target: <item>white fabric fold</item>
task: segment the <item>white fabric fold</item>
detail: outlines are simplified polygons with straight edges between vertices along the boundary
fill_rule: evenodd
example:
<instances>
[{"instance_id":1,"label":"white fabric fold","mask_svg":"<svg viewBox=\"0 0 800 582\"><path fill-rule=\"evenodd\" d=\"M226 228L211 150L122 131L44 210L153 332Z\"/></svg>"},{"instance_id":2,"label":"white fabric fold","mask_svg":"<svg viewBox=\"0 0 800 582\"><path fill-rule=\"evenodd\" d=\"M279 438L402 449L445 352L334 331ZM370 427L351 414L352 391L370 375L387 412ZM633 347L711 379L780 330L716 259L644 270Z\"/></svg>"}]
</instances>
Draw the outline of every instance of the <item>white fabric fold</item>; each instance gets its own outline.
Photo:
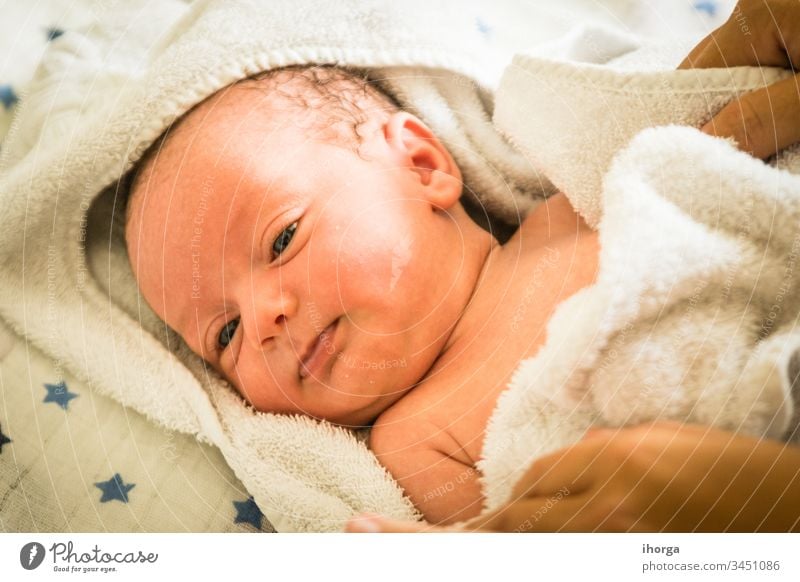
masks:
<instances>
[{"instance_id":1,"label":"white fabric fold","mask_svg":"<svg viewBox=\"0 0 800 582\"><path fill-rule=\"evenodd\" d=\"M326 423L254 412L150 312L139 295L127 261L121 219L114 211L121 177L172 121L219 88L263 70L295 64L329 64L367 68L406 106L418 112L454 153L471 192L481 192L507 220L516 220L542 196L544 179L491 128L491 96L505 62L505 27L519 12L510 1L486 11L476 1L435 5L419 0L400 3L359 0L331 3L314 0L201 0L193 3L138 1L100 15L85 31L69 30L51 44L25 95L4 145L0 169L0 224L0 317L18 334L31 341L84 382L169 429L190 433L217 446L278 531L337 531L354 512L375 511L401 518L417 518L416 510L357 435Z\"/></svg>"},{"instance_id":2,"label":"white fabric fold","mask_svg":"<svg viewBox=\"0 0 800 582\"><path fill-rule=\"evenodd\" d=\"M698 127L734 97L787 75L784 71L750 69L631 72L582 63L552 61L520 54L506 73L496 95L495 124L563 191L588 223L599 230L600 248L598 281L560 304L547 327L547 341L536 356L521 363L491 418L479 464L489 510L508 500L514 483L538 457L578 441L590 426L627 426L653 420L682 420L777 439L795 437L797 396L789 363L800 343L796 326L800 303L797 286L800 240L800 161L796 149L783 152L768 165L741 152L727 142L675 124ZM636 59L625 55L626 69Z\"/></svg>"},{"instance_id":3,"label":"white fabric fold","mask_svg":"<svg viewBox=\"0 0 800 582\"><path fill-rule=\"evenodd\" d=\"M201 0L191 4L143 1L102 17L103 28L68 32L52 43L18 110L0 159L0 318L81 380L169 429L184 431L217 446L277 531L337 531L354 512L371 511L413 520L420 515L363 443L363 437L323 422L254 412L150 312L139 295L127 261L121 222L114 205L121 177L172 121L218 89L259 71L294 64L331 64L366 68L406 107L419 114L452 151L465 176L466 190L499 219L515 222L553 189L548 178L566 191L590 223L599 226L604 243L604 272L597 286L563 304L550 326L551 336L538 358L522 363L492 420L482 461L490 504L497 505L516 472L536 454L577 439L591 417L610 424L629 420L613 414L619 394L632 399L633 387L598 392L591 385L614 386L612 366L602 367L603 352L629 323L637 329L693 295L696 276L709 278L709 290L731 266L742 264L729 288L738 306L759 258L757 240L794 250L789 237L796 185L783 173L736 153L730 147L685 128L656 129L639 136L624 153L614 157L642 127L667 123L697 123L742 88L742 71L708 103L696 94L723 75L711 72L684 73L683 80L697 80L663 111L661 101L675 77L625 77L624 99L604 112L586 99L593 91L602 105L622 79L598 68L518 60L496 95L508 48L518 48L534 30L559 35L558 26L530 3L502 2L488 10L478 1L449 3L297 0ZM793 409L782 400L790 384L774 362L790 362L788 317L795 298L791 291L764 342L736 336L735 315L716 334L738 339L736 356L725 357L745 382L767 382L761 394L746 391L732 404L723 399L722 380L714 384L716 397L695 416L731 426L748 402L752 409L738 422L751 433L779 434ZM742 200L781 202L784 237L758 238L768 217L754 210L724 212L722 183ZM735 229L743 214L754 226L742 240L723 233L725 223ZM761 258L768 274L785 265L774 246ZM702 214L689 195L699 184L711 190ZM712 327L714 308L727 309L729 300L715 302L708 292L705 324ZM637 240L661 229L676 233L670 244L651 236L649 246ZM689 396L668 410L674 417L692 411ZM576 95L571 105L553 90L559 80ZM617 56L629 40L615 39L602 55ZM758 283L759 302L781 280ZM677 119L672 107L687 100L693 105ZM633 106L649 91L657 96L649 105ZM524 418L508 414L515 404L532 414ZM721 420L711 417L720 401L728 411ZM654 269L653 250L665 259L664 268ZM635 418L647 417L646 398ZM591 134L603 118L614 122ZM639 271L605 267L634 264ZM496 119L504 133L492 124L497 94Z\"/></svg>"}]
</instances>

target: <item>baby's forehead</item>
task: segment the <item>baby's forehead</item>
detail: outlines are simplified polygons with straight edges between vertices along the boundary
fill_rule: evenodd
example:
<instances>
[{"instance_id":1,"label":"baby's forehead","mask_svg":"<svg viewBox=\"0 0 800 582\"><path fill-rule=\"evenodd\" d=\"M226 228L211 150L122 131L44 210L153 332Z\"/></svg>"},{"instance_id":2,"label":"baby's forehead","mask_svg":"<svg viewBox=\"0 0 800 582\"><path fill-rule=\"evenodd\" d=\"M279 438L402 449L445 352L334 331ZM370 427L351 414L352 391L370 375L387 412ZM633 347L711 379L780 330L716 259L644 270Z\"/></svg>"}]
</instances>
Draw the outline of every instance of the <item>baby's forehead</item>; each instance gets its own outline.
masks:
<instances>
[{"instance_id":1,"label":"baby's forehead","mask_svg":"<svg viewBox=\"0 0 800 582\"><path fill-rule=\"evenodd\" d=\"M186 113L161 139L159 159L164 159L166 168L172 168L181 156L196 155L191 150L191 144L198 144L201 154L220 145L235 142L246 127L256 125L261 132L282 132L325 141L334 141L351 146L359 144L361 125L370 120L385 119L386 113L396 109L396 105L390 97L367 80L366 75L336 67L287 67L268 71L222 88Z\"/></svg>"},{"instance_id":2,"label":"baby's forehead","mask_svg":"<svg viewBox=\"0 0 800 582\"><path fill-rule=\"evenodd\" d=\"M273 135L271 155L282 157L290 145L312 139L328 142L334 141L351 149L357 148L360 141L359 127L367 118L379 121L393 107L386 96L374 89L367 89L366 81L337 68L272 71L265 78L253 78L224 87L197 105L166 131L141 162L134 189L150 191L148 205L161 206L155 212L162 214L165 202L171 206L170 215L177 210L181 215L194 210L204 191L214 188L211 169L223 165L234 174L246 172L247 164L266 143L269 137Z\"/></svg>"},{"instance_id":3,"label":"baby's forehead","mask_svg":"<svg viewBox=\"0 0 800 582\"><path fill-rule=\"evenodd\" d=\"M309 129L312 118L320 115L311 108L306 108L299 104L287 105L284 100L244 85L234 85L220 90L190 111L162 137L156 154L149 165L148 171L172 173L183 168L191 161L202 160L206 163L219 162L219 157L227 153L228 161L245 160L256 145L263 145L270 136L280 136L281 141L307 140L310 134ZM253 140L258 137L258 144Z\"/></svg>"},{"instance_id":4,"label":"baby's forehead","mask_svg":"<svg viewBox=\"0 0 800 582\"><path fill-rule=\"evenodd\" d=\"M262 136L277 130L276 122L277 116L267 112L264 98L234 86L222 89L184 115L180 120L166 131L142 161L137 182L147 184L148 190L156 190L173 185L179 176L190 179L196 176L203 168L208 169L221 162L221 158L227 151L233 162L247 156L247 147L252 145L252 131L255 125Z\"/></svg>"}]
</instances>

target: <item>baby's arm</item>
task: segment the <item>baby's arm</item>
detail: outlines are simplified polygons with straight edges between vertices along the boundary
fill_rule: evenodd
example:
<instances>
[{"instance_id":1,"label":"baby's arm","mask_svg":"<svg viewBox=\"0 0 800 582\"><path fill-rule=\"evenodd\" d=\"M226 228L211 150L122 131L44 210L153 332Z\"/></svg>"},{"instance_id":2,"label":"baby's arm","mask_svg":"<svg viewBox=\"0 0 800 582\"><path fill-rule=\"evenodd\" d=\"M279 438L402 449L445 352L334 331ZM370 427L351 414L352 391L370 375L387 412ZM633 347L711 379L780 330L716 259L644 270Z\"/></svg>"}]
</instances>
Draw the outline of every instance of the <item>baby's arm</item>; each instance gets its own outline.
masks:
<instances>
[{"instance_id":1,"label":"baby's arm","mask_svg":"<svg viewBox=\"0 0 800 582\"><path fill-rule=\"evenodd\" d=\"M386 467L418 509L430 523L448 524L466 520L479 514L482 508L482 497L477 469L466 461L458 443L448 434L432 424L418 422L411 426L406 423L374 426L370 438L370 446L382 465Z\"/></svg>"}]
</instances>

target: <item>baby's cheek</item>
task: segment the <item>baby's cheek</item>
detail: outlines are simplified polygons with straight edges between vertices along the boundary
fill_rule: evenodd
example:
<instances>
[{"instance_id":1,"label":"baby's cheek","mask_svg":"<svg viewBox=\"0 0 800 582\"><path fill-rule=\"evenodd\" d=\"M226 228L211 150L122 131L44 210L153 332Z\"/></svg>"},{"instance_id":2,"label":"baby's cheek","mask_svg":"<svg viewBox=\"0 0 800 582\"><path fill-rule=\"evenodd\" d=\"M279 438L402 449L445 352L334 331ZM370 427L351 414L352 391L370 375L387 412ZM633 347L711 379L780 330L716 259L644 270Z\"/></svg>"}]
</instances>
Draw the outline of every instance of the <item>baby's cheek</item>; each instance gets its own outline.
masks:
<instances>
[{"instance_id":1,"label":"baby's cheek","mask_svg":"<svg viewBox=\"0 0 800 582\"><path fill-rule=\"evenodd\" d=\"M241 366L237 366L220 371L223 377L232 385L236 392L249 401L248 394L252 394L251 390L255 383L252 378L248 378L248 374L245 374Z\"/></svg>"},{"instance_id":2,"label":"baby's cheek","mask_svg":"<svg viewBox=\"0 0 800 582\"><path fill-rule=\"evenodd\" d=\"M379 298L381 302L402 300L401 294L403 279L408 276L414 250L412 235L408 233L401 237L393 239L376 232L370 241L340 251L337 257L336 285L343 301L350 300L361 302Z\"/></svg>"},{"instance_id":3,"label":"baby's cheek","mask_svg":"<svg viewBox=\"0 0 800 582\"><path fill-rule=\"evenodd\" d=\"M282 397L282 393L290 391L290 381L285 376L285 369L277 369L279 364L272 364L262 355L256 357L252 354L241 354L239 363L231 381L241 396L258 410L265 412L278 412L283 410L286 399ZM286 389L276 389L276 382L282 384Z\"/></svg>"}]
</instances>

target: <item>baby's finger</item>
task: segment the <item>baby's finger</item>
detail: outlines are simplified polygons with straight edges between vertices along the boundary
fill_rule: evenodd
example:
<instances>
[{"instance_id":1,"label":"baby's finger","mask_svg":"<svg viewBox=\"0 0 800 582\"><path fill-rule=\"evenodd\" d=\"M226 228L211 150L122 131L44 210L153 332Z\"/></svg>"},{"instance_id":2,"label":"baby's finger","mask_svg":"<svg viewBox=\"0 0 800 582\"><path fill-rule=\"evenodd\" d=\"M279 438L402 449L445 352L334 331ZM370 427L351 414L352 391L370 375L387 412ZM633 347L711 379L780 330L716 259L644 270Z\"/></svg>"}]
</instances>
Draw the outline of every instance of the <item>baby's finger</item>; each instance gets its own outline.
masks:
<instances>
[{"instance_id":1,"label":"baby's finger","mask_svg":"<svg viewBox=\"0 0 800 582\"><path fill-rule=\"evenodd\" d=\"M435 526L423 521L418 522L393 520L376 514L363 514L352 518L345 524L345 532L350 533L429 533L455 531L448 528Z\"/></svg>"},{"instance_id":2,"label":"baby's finger","mask_svg":"<svg viewBox=\"0 0 800 582\"><path fill-rule=\"evenodd\" d=\"M782 149L800 141L800 75L795 75L765 88L748 93L725 107L701 129L706 133L721 137L731 137L736 141L740 149L762 159L769 157Z\"/></svg>"}]
</instances>

